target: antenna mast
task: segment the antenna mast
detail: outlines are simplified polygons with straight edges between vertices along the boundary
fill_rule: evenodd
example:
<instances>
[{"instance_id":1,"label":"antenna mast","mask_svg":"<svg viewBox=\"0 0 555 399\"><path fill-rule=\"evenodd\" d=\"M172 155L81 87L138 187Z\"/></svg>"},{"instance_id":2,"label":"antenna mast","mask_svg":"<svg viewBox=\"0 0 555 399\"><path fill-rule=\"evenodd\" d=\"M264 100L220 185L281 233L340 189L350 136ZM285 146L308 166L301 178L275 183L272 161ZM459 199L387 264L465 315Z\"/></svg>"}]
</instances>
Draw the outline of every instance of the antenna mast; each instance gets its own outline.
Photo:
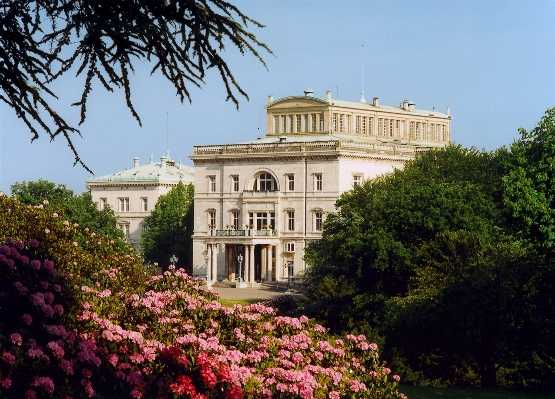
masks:
<instances>
[{"instance_id":1,"label":"antenna mast","mask_svg":"<svg viewBox=\"0 0 555 399\"><path fill-rule=\"evenodd\" d=\"M362 45L361 65L361 94L359 100L359 102L366 102L365 98L364 97L364 45Z\"/></svg>"}]
</instances>

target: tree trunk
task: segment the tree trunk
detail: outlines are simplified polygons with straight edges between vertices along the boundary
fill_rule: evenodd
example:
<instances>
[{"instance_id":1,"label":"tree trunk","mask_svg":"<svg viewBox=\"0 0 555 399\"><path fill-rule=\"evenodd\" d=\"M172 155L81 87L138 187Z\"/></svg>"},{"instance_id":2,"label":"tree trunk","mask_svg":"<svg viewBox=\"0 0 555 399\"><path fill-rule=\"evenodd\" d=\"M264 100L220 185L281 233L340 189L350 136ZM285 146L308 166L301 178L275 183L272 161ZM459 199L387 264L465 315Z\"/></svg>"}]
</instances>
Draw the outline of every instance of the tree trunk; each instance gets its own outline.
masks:
<instances>
[{"instance_id":1,"label":"tree trunk","mask_svg":"<svg viewBox=\"0 0 555 399\"><path fill-rule=\"evenodd\" d=\"M480 369L481 385L483 387L497 387L496 378L496 368L494 362L492 358L487 358L482 361L480 365Z\"/></svg>"}]
</instances>

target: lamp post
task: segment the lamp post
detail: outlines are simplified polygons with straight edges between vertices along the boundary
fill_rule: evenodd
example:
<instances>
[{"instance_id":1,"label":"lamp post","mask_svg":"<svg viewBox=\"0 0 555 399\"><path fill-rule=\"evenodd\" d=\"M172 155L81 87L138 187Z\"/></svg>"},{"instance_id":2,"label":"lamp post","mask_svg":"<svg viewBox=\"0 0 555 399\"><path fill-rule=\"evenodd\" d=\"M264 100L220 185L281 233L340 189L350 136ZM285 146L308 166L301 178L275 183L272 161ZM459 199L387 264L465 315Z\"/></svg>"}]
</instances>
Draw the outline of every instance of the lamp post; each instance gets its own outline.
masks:
<instances>
[{"instance_id":1,"label":"lamp post","mask_svg":"<svg viewBox=\"0 0 555 399\"><path fill-rule=\"evenodd\" d=\"M206 281L208 284L209 276L209 272L208 265L209 257L208 253L205 253L203 256L205 261L206 273Z\"/></svg>"},{"instance_id":2,"label":"lamp post","mask_svg":"<svg viewBox=\"0 0 555 399\"><path fill-rule=\"evenodd\" d=\"M238 282L241 283L242 283L242 263L244 258L242 254L240 254L237 256L237 260L239 263L239 273Z\"/></svg>"},{"instance_id":3,"label":"lamp post","mask_svg":"<svg viewBox=\"0 0 555 399\"><path fill-rule=\"evenodd\" d=\"M285 292L286 292L290 293L294 291L291 288L291 277L293 270L293 262L291 261L287 261L286 264L288 281L287 279L287 288Z\"/></svg>"},{"instance_id":4,"label":"lamp post","mask_svg":"<svg viewBox=\"0 0 555 399\"><path fill-rule=\"evenodd\" d=\"M173 254L172 255L170 258L170 263L175 266L175 264L178 260L178 257Z\"/></svg>"}]
</instances>

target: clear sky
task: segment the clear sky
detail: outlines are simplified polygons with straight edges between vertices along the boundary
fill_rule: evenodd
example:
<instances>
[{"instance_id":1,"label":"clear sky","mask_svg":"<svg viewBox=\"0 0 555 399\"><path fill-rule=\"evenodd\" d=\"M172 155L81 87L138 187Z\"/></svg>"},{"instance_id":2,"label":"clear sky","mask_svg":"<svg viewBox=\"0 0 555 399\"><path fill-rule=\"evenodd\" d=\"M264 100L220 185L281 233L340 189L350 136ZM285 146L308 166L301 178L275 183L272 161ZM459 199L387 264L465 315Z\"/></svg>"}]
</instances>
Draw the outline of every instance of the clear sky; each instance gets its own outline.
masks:
<instances>
[{"instance_id":1,"label":"clear sky","mask_svg":"<svg viewBox=\"0 0 555 399\"><path fill-rule=\"evenodd\" d=\"M195 145L222 144L246 141L265 134L265 106L269 93L276 99L299 94L310 88L321 98L327 90L344 100L357 101L360 95L362 63L364 67L364 90L367 101L379 96L380 104L397 105L405 99L415 102L417 108L445 111L448 105L452 110L452 139L463 146L491 150L511 143L518 135L518 127L533 128L547 109L555 106L555 1L390 1L262 0L240 1L229 0L246 14L265 25L262 29L251 27L257 38L270 46L275 55L266 54L267 70L251 55L242 56L235 48L227 47L225 55L238 81L251 99L241 99L239 112L225 97L224 87L216 73L209 74L202 90L191 87L192 103L180 103L170 85L159 76L149 77L149 65L137 61L132 90L132 100L143 121L141 129L126 107L123 92L108 93L97 80L89 97L87 120L81 128L82 138L75 134L74 143L84 161L98 177L133 167L133 157L139 157L142 166L152 155L156 161L169 149L172 159L191 165L190 156ZM46 134L30 145L31 134L4 103L0 102L0 190L7 192L14 182L44 179L64 184L78 193L85 191L85 182L91 175L79 166L72 167L73 157L62 138L50 142ZM79 110L68 105L79 99L84 77L72 74L56 82L55 89L61 97L56 107L69 121L78 122Z\"/></svg>"}]
</instances>

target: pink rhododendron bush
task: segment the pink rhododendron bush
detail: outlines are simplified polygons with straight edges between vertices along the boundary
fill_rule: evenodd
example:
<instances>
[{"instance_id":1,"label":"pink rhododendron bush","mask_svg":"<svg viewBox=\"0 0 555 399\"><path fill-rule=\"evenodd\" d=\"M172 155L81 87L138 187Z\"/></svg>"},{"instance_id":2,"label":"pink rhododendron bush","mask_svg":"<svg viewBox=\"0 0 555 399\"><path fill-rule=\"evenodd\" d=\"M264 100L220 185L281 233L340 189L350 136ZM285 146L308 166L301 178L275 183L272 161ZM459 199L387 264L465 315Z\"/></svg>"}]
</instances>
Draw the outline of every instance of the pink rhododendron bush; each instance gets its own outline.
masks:
<instances>
[{"instance_id":1,"label":"pink rhododendron bush","mask_svg":"<svg viewBox=\"0 0 555 399\"><path fill-rule=\"evenodd\" d=\"M108 255L98 244L97 250L105 255L105 266L96 270L90 265L84 265L88 276L79 274L71 261L67 270L63 261L53 262L42 242L34 238L24 240L7 238L0 248L0 398L209 398L399 398L404 396L397 391L398 378L379 361L376 345L366 341L365 337L349 335L343 338L328 336L324 328L304 317L292 318L276 316L273 308L260 304L224 308L202 280L193 279L181 270L171 269L161 276L138 272L141 266L133 254L135 264L119 261L129 258L121 254ZM84 257L95 250L77 245ZM130 276L139 276L129 290ZM48 215L51 224L64 223ZM44 208L35 210L41 218Z\"/></svg>"}]
</instances>

